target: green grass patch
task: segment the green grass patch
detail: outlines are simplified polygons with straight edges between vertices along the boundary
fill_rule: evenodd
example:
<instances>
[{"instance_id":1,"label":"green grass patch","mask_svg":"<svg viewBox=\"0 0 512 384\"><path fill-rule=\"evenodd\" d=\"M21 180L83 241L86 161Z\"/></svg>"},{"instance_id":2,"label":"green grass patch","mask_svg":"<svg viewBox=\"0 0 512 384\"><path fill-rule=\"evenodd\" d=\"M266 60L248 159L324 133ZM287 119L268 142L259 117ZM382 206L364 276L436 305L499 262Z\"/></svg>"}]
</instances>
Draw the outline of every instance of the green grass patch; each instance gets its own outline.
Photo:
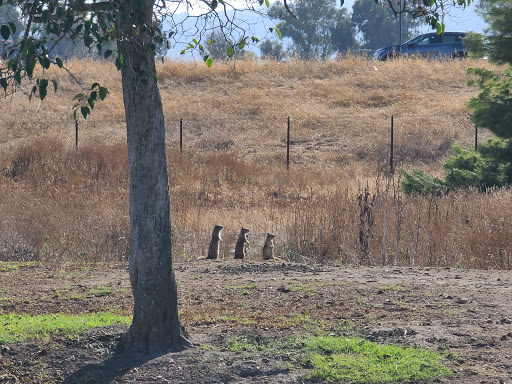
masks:
<instances>
[{"instance_id":1,"label":"green grass patch","mask_svg":"<svg viewBox=\"0 0 512 384\"><path fill-rule=\"evenodd\" d=\"M228 341L227 345L227 349L232 352L250 352L263 349L260 346L255 343L250 341L246 338L241 337L243 338L230 338Z\"/></svg>"},{"instance_id":2,"label":"green grass patch","mask_svg":"<svg viewBox=\"0 0 512 384\"><path fill-rule=\"evenodd\" d=\"M113 292L111 287L105 286L101 285L103 286L100 286L92 288L89 289L89 293L95 296L96 297L102 297L111 295Z\"/></svg>"},{"instance_id":3,"label":"green grass patch","mask_svg":"<svg viewBox=\"0 0 512 384\"><path fill-rule=\"evenodd\" d=\"M313 371L307 376L322 382L345 383L388 383L409 382L421 380L429 381L444 376L448 376L452 373L441 363L442 356L436 353L414 347L404 348L392 345L379 345L360 338L348 338L329 336L308 337L304 343L303 351L306 358L306 365Z\"/></svg>"},{"instance_id":4,"label":"green grass patch","mask_svg":"<svg viewBox=\"0 0 512 384\"><path fill-rule=\"evenodd\" d=\"M304 291L310 296L314 296L316 293L316 289L322 287L329 285L325 283L308 283L304 284L300 283L298 283L296 284L291 285L290 289L293 291Z\"/></svg>"},{"instance_id":5,"label":"green grass patch","mask_svg":"<svg viewBox=\"0 0 512 384\"><path fill-rule=\"evenodd\" d=\"M74 338L88 329L92 328L112 325L117 324L131 324L131 317L117 315L110 313L94 313L96 314L73 315L59 314L33 315L16 315L12 314L0 316L0 344L13 343L36 339L48 339L53 336L57 335L70 338Z\"/></svg>"},{"instance_id":6,"label":"green grass patch","mask_svg":"<svg viewBox=\"0 0 512 384\"><path fill-rule=\"evenodd\" d=\"M246 284L248 285L238 286L227 286L226 288L229 290L234 290L239 291L241 295L249 295L253 289L257 288L257 284Z\"/></svg>"},{"instance_id":7,"label":"green grass patch","mask_svg":"<svg viewBox=\"0 0 512 384\"><path fill-rule=\"evenodd\" d=\"M39 263L34 261L26 262L8 262L0 261L0 272L4 272L15 271L19 269L20 268L31 268L36 267L40 264Z\"/></svg>"},{"instance_id":8,"label":"green grass patch","mask_svg":"<svg viewBox=\"0 0 512 384\"><path fill-rule=\"evenodd\" d=\"M234 353L243 353L248 354L261 353L274 356L278 360L281 356L289 365L290 369L306 368L304 379L322 383L369 384L427 382L451 375L451 372L442 364L443 356L437 353L414 347L405 348L393 345L381 345L356 337L322 336L298 335L283 339L277 339L271 336L251 335L229 337L225 349Z\"/></svg>"}]
</instances>

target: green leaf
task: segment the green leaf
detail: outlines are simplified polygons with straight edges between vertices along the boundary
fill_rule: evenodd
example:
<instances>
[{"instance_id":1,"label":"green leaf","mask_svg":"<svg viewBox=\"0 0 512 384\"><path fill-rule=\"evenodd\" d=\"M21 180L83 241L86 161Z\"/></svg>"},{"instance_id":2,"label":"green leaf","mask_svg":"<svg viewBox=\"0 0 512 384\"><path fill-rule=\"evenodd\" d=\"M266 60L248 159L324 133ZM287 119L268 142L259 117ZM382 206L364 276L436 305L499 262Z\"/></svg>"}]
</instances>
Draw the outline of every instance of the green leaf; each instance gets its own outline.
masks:
<instances>
[{"instance_id":1,"label":"green leaf","mask_svg":"<svg viewBox=\"0 0 512 384\"><path fill-rule=\"evenodd\" d=\"M16 71L14 75L14 80L19 84L17 85L21 84L21 71L19 70L17 71Z\"/></svg>"},{"instance_id":2,"label":"green leaf","mask_svg":"<svg viewBox=\"0 0 512 384\"><path fill-rule=\"evenodd\" d=\"M2 37L4 40L8 40L10 36L11 32L8 26L6 25L2 25L0 28L0 33Z\"/></svg>"},{"instance_id":3,"label":"green leaf","mask_svg":"<svg viewBox=\"0 0 512 384\"><path fill-rule=\"evenodd\" d=\"M83 93L80 93L76 95L73 98L73 99L82 100L86 97L85 96Z\"/></svg>"},{"instance_id":4,"label":"green leaf","mask_svg":"<svg viewBox=\"0 0 512 384\"><path fill-rule=\"evenodd\" d=\"M270 7L270 3L269 0L265 0L265 5L268 7L266 8Z\"/></svg>"},{"instance_id":5,"label":"green leaf","mask_svg":"<svg viewBox=\"0 0 512 384\"><path fill-rule=\"evenodd\" d=\"M50 67L51 63L51 62L48 57L40 56L38 59L38 60L40 64L44 69L48 69Z\"/></svg>"},{"instance_id":6,"label":"green leaf","mask_svg":"<svg viewBox=\"0 0 512 384\"><path fill-rule=\"evenodd\" d=\"M39 84L39 96L41 100L44 100L45 96L46 98L47 92L48 80L46 79L40 79Z\"/></svg>"},{"instance_id":7,"label":"green leaf","mask_svg":"<svg viewBox=\"0 0 512 384\"><path fill-rule=\"evenodd\" d=\"M209 69L212 66L213 62L212 58L208 57L206 61L206 64Z\"/></svg>"},{"instance_id":8,"label":"green leaf","mask_svg":"<svg viewBox=\"0 0 512 384\"><path fill-rule=\"evenodd\" d=\"M436 30L438 34L440 34L444 32L445 28L445 27L444 23L437 23L436 26Z\"/></svg>"},{"instance_id":9,"label":"green leaf","mask_svg":"<svg viewBox=\"0 0 512 384\"><path fill-rule=\"evenodd\" d=\"M25 70L27 74L30 78L32 78L34 69L36 64L36 60L33 58L28 58L25 64Z\"/></svg>"},{"instance_id":10,"label":"green leaf","mask_svg":"<svg viewBox=\"0 0 512 384\"><path fill-rule=\"evenodd\" d=\"M106 59L112 55L113 51L109 49L108 51L107 49L104 53L104 58Z\"/></svg>"},{"instance_id":11,"label":"green leaf","mask_svg":"<svg viewBox=\"0 0 512 384\"><path fill-rule=\"evenodd\" d=\"M232 57L234 54L234 50L233 46L229 46L227 49L226 54L228 57Z\"/></svg>"},{"instance_id":12,"label":"green leaf","mask_svg":"<svg viewBox=\"0 0 512 384\"><path fill-rule=\"evenodd\" d=\"M91 109L93 109L95 104L95 100L93 98L89 98L88 101L89 106L90 104Z\"/></svg>"},{"instance_id":13,"label":"green leaf","mask_svg":"<svg viewBox=\"0 0 512 384\"><path fill-rule=\"evenodd\" d=\"M54 89L54 92L57 92L58 85L57 81L53 80L52 81Z\"/></svg>"},{"instance_id":14,"label":"green leaf","mask_svg":"<svg viewBox=\"0 0 512 384\"><path fill-rule=\"evenodd\" d=\"M4 90L5 92L7 89L8 84L6 79L5 78L1 78L0 81L0 85Z\"/></svg>"},{"instance_id":15,"label":"green leaf","mask_svg":"<svg viewBox=\"0 0 512 384\"><path fill-rule=\"evenodd\" d=\"M59 58L56 58L55 60L57 65L59 68L63 68L63 60Z\"/></svg>"},{"instance_id":16,"label":"green leaf","mask_svg":"<svg viewBox=\"0 0 512 384\"><path fill-rule=\"evenodd\" d=\"M89 114L90 116L90 111L89 107L84 106L80 108L80 110L85 120Z\"/></svg>"},{"instance_id":17,"label":"green leaf","mask_svg":"<svg viewBox=\"0 0 512 384\"><path fill-rule=\"evenodd\" d=\"M100 84L97 82L96 82L92 84L90 89L92 90L97 87L100 87Z\"/></svg>"},{"instance_id":18,"label":"green leaf","mask_svg":"<svg viewBox=\"0 0 512 384\"><path fill-rule=\"evenodd\" d=\"M278 35L279 39L283 38L282 37L280 30L277 28L271 27L269 28L270 32L271 32L275 31Z\"/></svg>"},{"instance_id":19,"label":"green leaf","mask_svg":"<svg viewBox=\"0 0 512 384\"><path fill-rule=\"evenodd\" d=\"M75 109L73 113L74 118L75 122L77 119L77 110Z\"/></svg>"},{"instance_id":20,"label":"green leaf","mask_svg":"<svg viewBox=\"0 0 512 384\"><path fill-rule=\"evenodd\" d=\"M340 0L340 6L341 8L344 4L344 0Z\"/></svg>"},{"instance_id":21,"label":"green leaf","mask_svg":"<svg viewBox=\"0 0 512 384\"><path fill-rule=\"evenodd\" d=\"M211 4L210 5L211 9L214 10L216 9L218 5L218 1L216 0L212 0Z\"/></svg>"},{"instance_id":22,"label":"green leaf","mask_svg":"<svg viewBox=\"0 0 512 384\"><path fill-rule=\"evenodd\" d=\"M104 87L100 87L99 92L99 96L101 100L104 100L109 92L108 93L108 89Z\"/></svg>"}]
</instances>

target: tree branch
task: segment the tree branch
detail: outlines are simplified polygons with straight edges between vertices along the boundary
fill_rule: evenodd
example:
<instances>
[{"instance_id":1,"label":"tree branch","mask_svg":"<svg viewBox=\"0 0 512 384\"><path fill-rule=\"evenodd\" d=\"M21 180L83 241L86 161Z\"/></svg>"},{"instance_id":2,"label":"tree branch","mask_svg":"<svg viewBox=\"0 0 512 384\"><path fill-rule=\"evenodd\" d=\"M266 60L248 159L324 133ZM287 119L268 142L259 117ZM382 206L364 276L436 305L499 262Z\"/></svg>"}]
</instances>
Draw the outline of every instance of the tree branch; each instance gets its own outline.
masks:
<instances>
[{"instance_id":1,"label":"tree branch","mask_svg":"<svg viewBox=\"0 0 512 384\"><path fill-rule=\"evenodd\" d=\"M297 18L293 12L292 12L287 3L287 0L283 0L284 2L284 6L285 8L292 17L296 20L297 20Z\"/></svg>"}]
</instances>

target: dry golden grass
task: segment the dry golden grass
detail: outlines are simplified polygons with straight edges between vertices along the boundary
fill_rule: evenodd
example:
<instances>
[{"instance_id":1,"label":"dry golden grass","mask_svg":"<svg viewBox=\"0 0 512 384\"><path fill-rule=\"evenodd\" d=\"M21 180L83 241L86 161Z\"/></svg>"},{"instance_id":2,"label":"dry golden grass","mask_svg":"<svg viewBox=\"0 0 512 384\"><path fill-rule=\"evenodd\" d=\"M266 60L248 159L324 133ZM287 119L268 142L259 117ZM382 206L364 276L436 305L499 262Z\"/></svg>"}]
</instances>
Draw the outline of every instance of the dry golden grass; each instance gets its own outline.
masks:
<instances>
[{"instance_id":1,"label":"dry golden grass","mask_svg":"<svg viewBox=\"0 0 512 384\"><path fill-rule=\"evenodd\" d=\"M419 165L439 174L442 161L454 139L470 145L474 133L464 105L477 90L465 87L467 67L488 65L479 61L430 61L410 59L378 63L351 56L342 60L322 63L299 62L279 63L239 62L235 68L216 63L211 69L202 64L165 62L157 67L167 123L175 257L194 258L205 254L212 227L218 223L226 227L221 253L231 258L240 226L251 229L249 258L259 258L266 232L276 233L276 254L289 260L388 263L400 265L441 265L486 268L509 268L511 225L510 190L493 191L486 195L466 191L435 199L403 197L396 180L381 176L388 172L389 116L395 115L395 154L403 166ZM77 78L87 84L97 81L109 88L109 98L98 104L88 121L80 121L79 148L74 149L74 123L71 113L72 97L81 90L65 72L52 72L48 76L59 81L59 91L41 103L20 92L1 102L0 149L0 257L23 257L59 261L119 261L127 257L128 237L128 174L120 77L111 64L87 60L67 63ZM285 168L286 117L292 120L292 154L290 171ZM179 119L184 125L184 153L177 150ZM363 206L367 182L369 203Z\"/></svg>"}]
</instances>

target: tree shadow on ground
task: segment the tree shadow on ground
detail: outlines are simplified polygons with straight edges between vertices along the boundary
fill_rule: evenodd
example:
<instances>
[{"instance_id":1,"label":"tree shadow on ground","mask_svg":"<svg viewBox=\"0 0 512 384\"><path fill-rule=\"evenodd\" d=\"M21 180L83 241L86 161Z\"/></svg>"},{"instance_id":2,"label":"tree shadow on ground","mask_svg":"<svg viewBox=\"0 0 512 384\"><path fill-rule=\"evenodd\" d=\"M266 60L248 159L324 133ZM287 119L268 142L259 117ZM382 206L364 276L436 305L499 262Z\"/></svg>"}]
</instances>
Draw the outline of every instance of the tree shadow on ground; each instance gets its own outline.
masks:
<instances>
[{"instance_id":1,"label":"tree shadow on ground","mask_svg":"<svg viewBox=\"0 0 512 384\"><path fill-rule=\"evenodd\" d=\"M116 351L105 361L94 364L88 364L84 366L64 379L62 383L65 384L107 384L135 368L139 367L150 361L166 354L166 352L149 354L129 352L122 352Z\"/></svg>"}]
</instances>

